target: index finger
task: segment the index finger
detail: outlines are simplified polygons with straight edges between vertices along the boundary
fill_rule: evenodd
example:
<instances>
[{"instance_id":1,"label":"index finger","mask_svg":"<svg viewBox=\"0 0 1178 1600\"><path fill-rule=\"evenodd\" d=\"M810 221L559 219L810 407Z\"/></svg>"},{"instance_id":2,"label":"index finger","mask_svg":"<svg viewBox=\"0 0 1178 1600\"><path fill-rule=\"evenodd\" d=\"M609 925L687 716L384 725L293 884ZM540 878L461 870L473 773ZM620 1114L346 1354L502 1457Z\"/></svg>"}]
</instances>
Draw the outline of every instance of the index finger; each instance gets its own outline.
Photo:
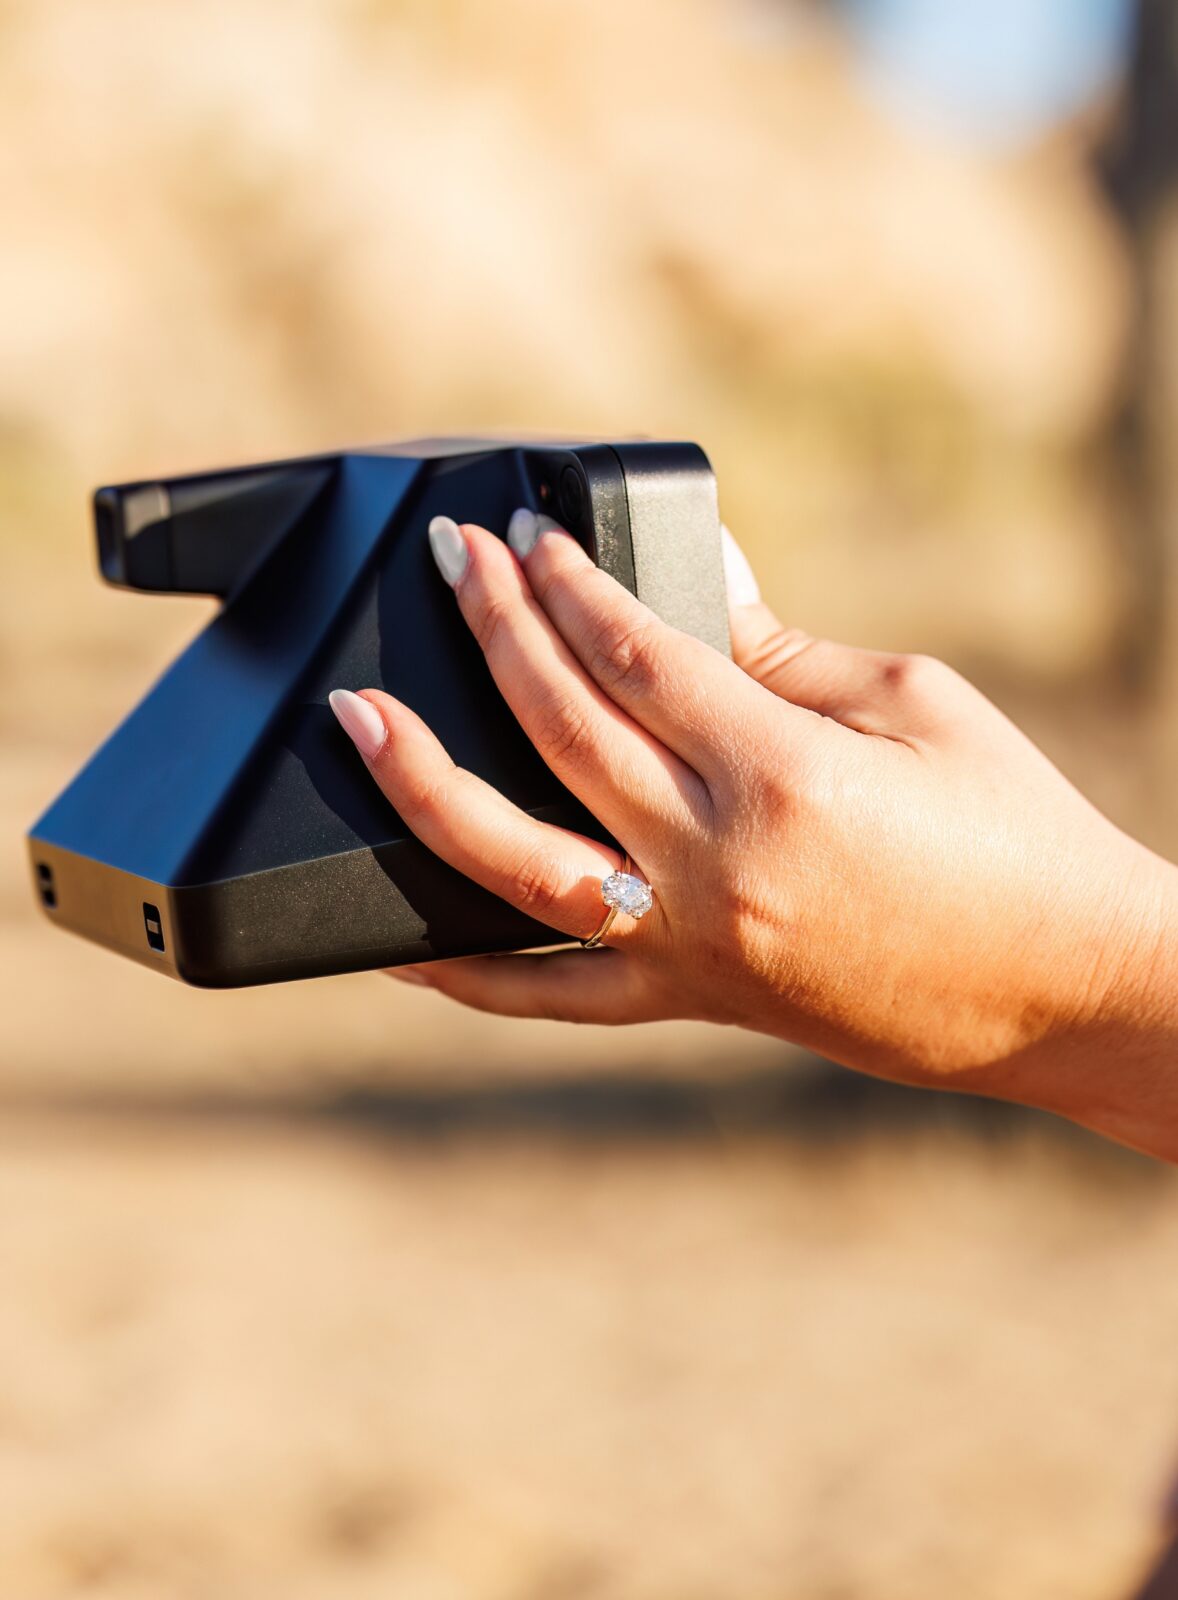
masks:
<instances>
[{"instance_id":1,"label":"index finger","mask_svg":"<svg viewBox=\"0 0 1178 1600\"><path fill-rule=\"evenodd\" d=\"M531 590L561 637L595 684L670 750L697 771L711 787L728 779L737 747L762 727L766 712L766 693L724 655L695 637L667 624L616 580L600 569L570 536L546 520L533 519L534 529L528 529L521 511L514 517L509 538L524 568Z\"/></svg>"}]
</instances>

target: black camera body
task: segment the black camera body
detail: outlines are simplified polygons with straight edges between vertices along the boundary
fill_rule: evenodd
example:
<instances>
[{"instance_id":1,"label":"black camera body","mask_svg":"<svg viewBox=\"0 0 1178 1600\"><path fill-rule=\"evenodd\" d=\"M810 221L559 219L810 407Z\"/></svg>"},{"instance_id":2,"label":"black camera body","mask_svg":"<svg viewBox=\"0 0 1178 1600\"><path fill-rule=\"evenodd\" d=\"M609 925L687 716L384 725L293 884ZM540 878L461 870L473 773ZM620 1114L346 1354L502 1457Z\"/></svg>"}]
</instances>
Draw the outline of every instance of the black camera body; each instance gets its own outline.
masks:
<instances>
[{"instance_id":1,"label":"black camera body","mask_svg":"<svg viewBox=\"0 0 1178 1600\"><path fill-rule=\"evenodd\" d=\"M218 595L225 604L41 818L28 836L35 888L47 913L64 927L194 985L228 987L569 942L462 877L419 844L381 795L326 705L331 688L381 687L409 704L435 729L453 757L535 816L605 839L609 836L545 767L502 699L429 553L425 528L436 513L502 530L520 504L555 516L608 571L670 623L728 651L727 617L714 475L697 445L653 442L575 444L442 439L100 489L94 499L101 574L120 588Z\"/></svg>"}]
</instances>

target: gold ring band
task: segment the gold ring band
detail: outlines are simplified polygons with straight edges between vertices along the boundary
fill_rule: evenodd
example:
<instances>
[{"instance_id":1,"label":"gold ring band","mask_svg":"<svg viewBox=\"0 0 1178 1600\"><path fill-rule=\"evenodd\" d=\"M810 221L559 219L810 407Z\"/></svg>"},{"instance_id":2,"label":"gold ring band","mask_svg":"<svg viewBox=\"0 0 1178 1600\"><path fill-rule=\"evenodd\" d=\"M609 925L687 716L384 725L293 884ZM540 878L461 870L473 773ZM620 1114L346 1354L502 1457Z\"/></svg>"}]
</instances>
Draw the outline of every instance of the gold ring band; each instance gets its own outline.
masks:
<instances>
[{"instance_id":1,"label":"gold ring band","mask_svg":"<svg viewBox=\"0 0 1178 1600\"><path fill-rule=\"evenodd\" d=\"M604 937L612 926L618 914L619 908L615 905L610 905L600 925L590 937L581 941L582 948L589 950L599 947ZM628 852L623 852L622 866L618 870L622 873L628 873L632 863Z\"/></svg>"}]
</instances>

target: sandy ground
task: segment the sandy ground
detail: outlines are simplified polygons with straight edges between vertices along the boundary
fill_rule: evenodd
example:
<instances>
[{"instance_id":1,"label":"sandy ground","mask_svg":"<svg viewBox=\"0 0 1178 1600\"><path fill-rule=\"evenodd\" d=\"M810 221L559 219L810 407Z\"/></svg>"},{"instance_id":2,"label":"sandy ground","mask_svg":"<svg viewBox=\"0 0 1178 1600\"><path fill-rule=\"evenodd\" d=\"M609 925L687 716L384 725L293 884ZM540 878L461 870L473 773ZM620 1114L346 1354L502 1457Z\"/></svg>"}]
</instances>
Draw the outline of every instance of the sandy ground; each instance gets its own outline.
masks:
<instances>
[{"instance_id":1,"label":"sandy ground","mask_svg":"<svg viewBox=\"0 0 1178 1600\"><path fill-rule=\"evenodd\" d=\"M1107 1597L1127 1595L1153 1553L1162 1493L1178 1447L1177 1184L1164 1170L1020 1123L979 1132L918 1116L832 1135L801 1117L768 1136L701 1126L661 1139L614 1119L588 1135L576 1104L556 1097L541 1124L517 1107L487 1128L444 1117L427 1133L404 1122L220 1115L7 1116L0 1125L0 1567L5 1595L298 1600L614 1597Z\"/></svg>"},{"instance_id":2,"label":"sandy ground","mask_svg":"<svg viewBox=\"0 0 1178 1600\"><path fill-rule=\"evenodd\" d=\"M11 843L0 873L0 1056L0 1595L26 1600L354 1600L770 1599L1127 1596L1155 1555L1178 1445L1178 1180L1167 1170L1019 1112L870 1086L733 1031L674 1025L619 1034L485 1020L373 975L225 995L198 994L57 932L32 908L19 831L200 609L103 636L106 607L77 608L69 636L17 632L21 662L61 710L46 721L34 695L9 695L0 825Z\"/></svg>"}]
</instances>

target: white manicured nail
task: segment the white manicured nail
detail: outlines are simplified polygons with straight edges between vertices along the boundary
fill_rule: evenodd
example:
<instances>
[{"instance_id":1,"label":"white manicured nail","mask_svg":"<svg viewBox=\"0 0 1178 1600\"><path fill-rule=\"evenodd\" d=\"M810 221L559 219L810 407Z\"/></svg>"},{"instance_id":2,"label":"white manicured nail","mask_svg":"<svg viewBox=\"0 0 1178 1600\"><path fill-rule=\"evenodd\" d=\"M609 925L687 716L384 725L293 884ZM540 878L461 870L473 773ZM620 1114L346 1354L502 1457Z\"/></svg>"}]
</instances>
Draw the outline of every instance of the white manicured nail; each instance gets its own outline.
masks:
<instances>
[{"instance_id":1,"label":"white manicured nail","mask_svg":"<svg viewBox=\"0 0 1178 1600\"><path fill-rule=\"evenodd\" d=\"M376 707L353 692L343 689L335 689L328 696L330 706L341 726L364 757L371 759L380 751L387 737L387 729L383 718Z\"/></svg>"},{"instance_id":2,"label":"white manicured nail","mask_svg":"<svg viewBox=\"0 0 1178 1600\"><path fill-rule=\"evenodd\" d=\"M520 507L514 511L509 522L507 534L507 542L519 560L523 561L535 545L538 535L536 513L526 507Z\"/></svg>"},{"instance_id":3,"label":"white manicured nail","mask_svg":"<svg viewBox=\"0 0 1178 1600\"><path fill-rule=\"evenodd\" d=\"M729 605L750 605L758 603L761 598L758 583L746 556L740 548L726 526L721 526L723 563Z\"/></svg>"},{"instance_id":4,"label":"white manicured nail","mask_svg":"<svg viewBox=\"0 0 1178 1600\"><path fill-rule=\"evenodd\" d=\"M453 588L461 577L467 563L468 552L466 542L456 522L445 516L434 516L429 525L428 534L431 550L436 563L446 582Z\"/></svg>"},{"instance_id":5,"label":"white manicured nail","mask_svg":"<svg viewBox=\"0 0 1178 1600\"><path fill-rule=\"evenodd\" d=\"M549 516L541 514L536 517L536 528L533 543L546 533L553 532L567 534L567 530L558 522Z\"/></svg>"}]
</instances>

